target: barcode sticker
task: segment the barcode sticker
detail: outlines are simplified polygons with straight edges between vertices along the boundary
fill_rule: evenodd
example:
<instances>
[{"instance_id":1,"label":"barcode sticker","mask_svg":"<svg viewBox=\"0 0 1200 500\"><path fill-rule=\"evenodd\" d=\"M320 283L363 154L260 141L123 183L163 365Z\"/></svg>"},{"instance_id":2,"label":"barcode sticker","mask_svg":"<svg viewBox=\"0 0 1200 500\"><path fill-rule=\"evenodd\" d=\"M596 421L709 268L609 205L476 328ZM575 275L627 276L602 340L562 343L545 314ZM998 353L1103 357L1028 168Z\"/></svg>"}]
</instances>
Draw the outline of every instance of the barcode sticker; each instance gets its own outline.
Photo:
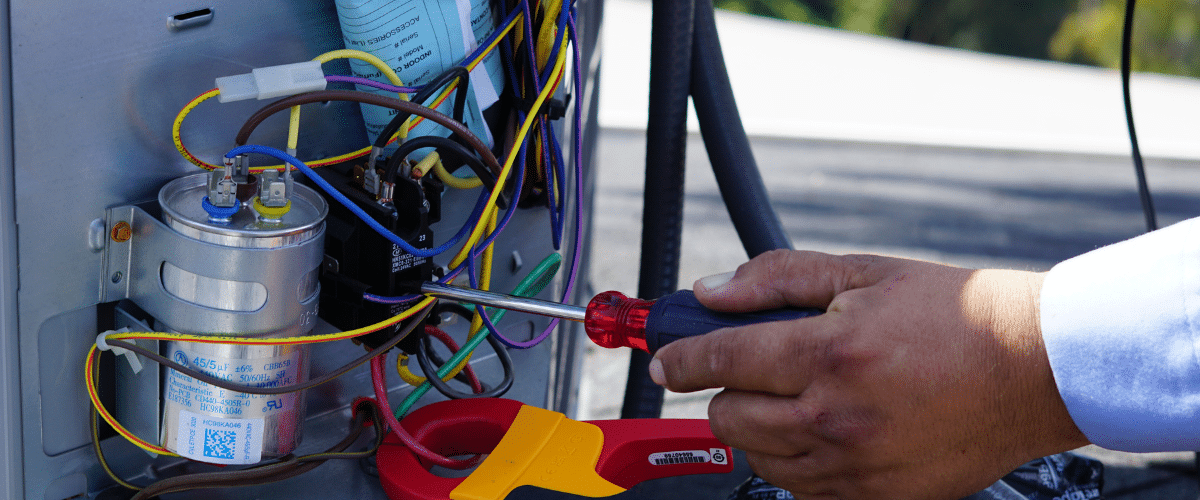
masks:
<instances>
[{"instance_id":1,"label":"barcode sticker","mask_svg":"<svg viewBox=\"0 0 1200 500\"><path fill-rule=\"evenodd\" d=\"M179 455L202 462L218 464L252 464L261 461L264 424L264 419L215 418L187 411L180 410L179 425L176 451Z\"/></svg>"},{"instance_id":2,"label":"barcode sticker","mask_svg":"<svg viewBox=\"0 0 1200 500\"><path fill-rule=\"evenodd\" d=\"M706 463L712 461L711 453L701 450L691 450L689 451L681 451L657 453L652 454L648 456L649 462L653 465L668 465L679 464Z\"/></svg>"}]
</instances>

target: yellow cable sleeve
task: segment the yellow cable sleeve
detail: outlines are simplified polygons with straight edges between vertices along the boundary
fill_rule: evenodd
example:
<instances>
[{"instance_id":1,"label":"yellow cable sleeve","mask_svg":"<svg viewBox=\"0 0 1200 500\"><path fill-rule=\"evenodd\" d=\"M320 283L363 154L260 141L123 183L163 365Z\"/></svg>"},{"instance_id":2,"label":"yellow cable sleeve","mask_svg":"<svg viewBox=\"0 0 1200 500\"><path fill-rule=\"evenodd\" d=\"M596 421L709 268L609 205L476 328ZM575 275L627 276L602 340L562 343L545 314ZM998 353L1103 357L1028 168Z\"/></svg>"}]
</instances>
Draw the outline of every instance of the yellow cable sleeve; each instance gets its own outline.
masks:
<instances>
[{"instance_id":1,"label":"yellow cable sleeve","mask_svg":"<svg viewBox=\"0 0 1200 500\"><path fill-rule=\"evenodd\" d=\"M476 176L465 178L458 177L447 171L442 163L439 162L434 165L433 170L434 175L446 185L455 189L470 189L484 185L482 181Z\"/></svg>"},{"instance_id":2,"label":"yellow cable sleeve","mask_svg":"<svg viewBox=\"0 0 1200 500\"><path fill-rule=\"evenodd\" d=\"M546 85L539 94L532 107L530 112L519 129L499 176L485 207L495 207L500 194L504 187L511 172L520 149L517 145L521 144L539 113L542 106L556 87L552 85ZM459 266L468 256L474 244L479 241L487 222L482 218L477 222L467 241L449 264L451 268ZM565 66L567 51L568 40L564 37L559 55L556 61L553 73L559 78Z\"/></svg>"},{"instance_id":3,"label":"yellow cable sleeve","mask_svg":"<svg viewBox=\"0 0 1200 500\"><path fill-rule=\"evenodd\" d=\"M293 106L290 110L289 123L289 127L287 143L287 151L295 151L298 146L298 138L300 122L300 106Z\"/></svg>"},{"instance_id":4,"label":"yellow cable sleeve","mask_svg":"<svg viewBox=\"0 0 1200 500\"><path fill-rule=\"evenodd\" d=\"M414 166L412 170L418 177L422 177L429 173L430 170L440 163L440 155L435 151L429 154Z\"/></svg>"}]
</instances>

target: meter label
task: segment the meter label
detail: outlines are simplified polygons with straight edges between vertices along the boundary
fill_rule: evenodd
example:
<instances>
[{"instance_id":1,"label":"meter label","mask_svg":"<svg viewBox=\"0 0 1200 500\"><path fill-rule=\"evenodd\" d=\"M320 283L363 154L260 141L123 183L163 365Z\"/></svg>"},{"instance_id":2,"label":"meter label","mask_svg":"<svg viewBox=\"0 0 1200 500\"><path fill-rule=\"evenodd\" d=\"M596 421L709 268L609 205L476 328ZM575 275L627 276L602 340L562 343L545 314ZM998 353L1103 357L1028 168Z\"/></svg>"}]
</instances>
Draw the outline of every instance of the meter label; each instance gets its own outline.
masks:
<instances>
[{"instance_id":1,"label":"meter label","mask_svg":"<svg viewBox=\"0 0 1200 500\"><path fill-rule=\"evenodd\" d=\"M231 419L211 417L181 409L176 446L176 450L179 455L202 462L220 464L252 464L261 461L263 443L264 419Z\"/></svg>"},{"instance_id":2,"label":"meter label","mask_svg":"<svg viewBox=\"0 0 1200 500\"><path fill-rule=\"evenodd\" d=\"M689 451L678 451L672 452L656 453L649 455L649 462L653 465L664 465L681 464L704 463L714 461L710 453L702 450L691 450ZM717 450L722 453L722 461L717 463L723 463L724 459L723 450Z\"/></svg>"}]
</instances>

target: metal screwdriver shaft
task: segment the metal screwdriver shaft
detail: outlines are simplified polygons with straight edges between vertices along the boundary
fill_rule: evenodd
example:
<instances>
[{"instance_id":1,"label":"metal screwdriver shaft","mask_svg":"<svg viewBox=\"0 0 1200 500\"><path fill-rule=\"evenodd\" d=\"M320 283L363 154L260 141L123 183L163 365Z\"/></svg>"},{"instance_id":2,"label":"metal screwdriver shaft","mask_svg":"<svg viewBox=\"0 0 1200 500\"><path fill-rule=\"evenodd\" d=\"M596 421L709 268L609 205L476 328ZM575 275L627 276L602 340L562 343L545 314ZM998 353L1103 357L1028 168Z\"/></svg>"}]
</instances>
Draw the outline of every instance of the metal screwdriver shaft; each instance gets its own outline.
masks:
<instances>
[{"instance_id":1,"label":"metal screwdriver shaft","mask_svg":"<svg viewBox=\"0 0 1200 500\"><path fill-rule=\"evenodd\" d=\"M529 298L514 296L492 292L457 287L431 282L422 282L420 289L421 293L428 296L451 299L476 304L564 319L579 322L584 322L587 310L583 307Z\"/></svg>"}]
</instances>

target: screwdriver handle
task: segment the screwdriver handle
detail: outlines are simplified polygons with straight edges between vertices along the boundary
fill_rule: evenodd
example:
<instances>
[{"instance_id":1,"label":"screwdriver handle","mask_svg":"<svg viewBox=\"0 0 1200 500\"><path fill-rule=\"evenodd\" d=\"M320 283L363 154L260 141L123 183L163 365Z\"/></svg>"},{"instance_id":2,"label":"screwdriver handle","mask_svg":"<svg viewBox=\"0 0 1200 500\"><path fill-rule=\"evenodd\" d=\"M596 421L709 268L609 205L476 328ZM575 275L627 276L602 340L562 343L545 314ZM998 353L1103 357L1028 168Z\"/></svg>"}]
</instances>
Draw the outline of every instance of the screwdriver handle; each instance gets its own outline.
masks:
<instances>
[{"instance_id":1,"label":"screwdriver handle","mask_svg":"<svg viewBox=\"0 0 1200 500\"><path fill-rule=\"evenodd\" d=\"M726 313L714 311L701 305L691 290L681 290L655 300L646 318L645 329L646 348L652 354L665 345L683 338L704 334L722 328L777 321L786 321L818 315L824 311L816 308L785 308L743 313Z\"/></svg>"}]
</instances>

